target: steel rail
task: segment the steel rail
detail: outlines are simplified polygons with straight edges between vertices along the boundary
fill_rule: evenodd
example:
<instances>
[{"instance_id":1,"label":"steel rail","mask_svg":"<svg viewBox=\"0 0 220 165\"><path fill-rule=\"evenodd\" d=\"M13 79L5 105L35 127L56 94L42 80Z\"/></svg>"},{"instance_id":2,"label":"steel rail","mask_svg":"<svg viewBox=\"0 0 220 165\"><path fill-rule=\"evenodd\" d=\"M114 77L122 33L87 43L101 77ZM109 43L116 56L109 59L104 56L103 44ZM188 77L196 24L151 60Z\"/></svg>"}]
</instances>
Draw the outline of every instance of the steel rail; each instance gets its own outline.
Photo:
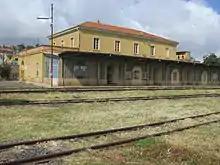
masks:
<instances>
[{"instance_id":1,"label":"steel rail","mask_svg":"<svg viewBox=\"0 0 220 165\"><path fill-rule=\"evenodd\" d=\"M39 143L41 143L51 141L63 140L67 140L81 138L81 139L84 138L95 136L103 135L120 132L129 131L133 131L147 127L158 126L179 121L189 119L194 119L208 116L220 114L220 112L211 112L213 113L208 113L197 115L189 116L175 119L163 121L161 122L150 123L139 125L127 127L120 128L107 130L103 130L99 131L86 133L78 134L71 135L58 137L46 138L34 140L24 141L16 142L12 143L0 144L0 150L5 149L11 148L16 146L27 145L33 145Z\"/></svg>"},{"instance_id":2,"label":"steel rail","mask_svg":"<svg viewBox=\"0 0 220 165\"><path fill-rule=\"evenodd\" d=\"M220 87L206 86L195 86L197 87L189 86L143 86L139 87L131 86L117 86L111 87L105 86L107 87L100 87L96 86L94 87L82 87L58 88L31 88L27 89L23 88L15 89L3 89L5 90L0 89L0 94L20 93L39 93L58 92L99 92L118 91L126 91L145 90L186 90L201 89L207 90L220 89Z\"/></svg>"},{"instance_id":3,"label":"steel rail","mask_svg":"<svg viewBox=\"0 0 220 165\"><path fill-rule=\"evenodd\" d=\"M62 104L79 103L87 103L106 102L115 102L134 101L146 101L151 100L166 99L170 99L174 100L179 99L196 98L211 97L220 97L220 94L194 94L190 95L179 95L161 96L156 96L138 97L130 97L112 98L97 98L89 99L85 98L77 99L57 100L47 101L43 101L21 100L12 100L14 101L8 100L4 101L0 101L0 106L6 106L25 105L58 105Z\"/></svg>"},{"instance_id":4,"label":"steel rail","mask_svg":"<svg viewBox=\"0 0 220 165\"><path fill-rule=\"evenodd\" d=\"M140 140L155 137L166 135L173 133L182 131L194 128L201 126L207 125L215 123L220 122L220 118L219 120L209 121L211 122L206 122L189 126L175 129L167 131L165 131L153 134L142 136L137 137L123 140L109 143L105 143L100 145L95 145L86 147L78 148L70 150L63 151L45 155L39 156L34 157L32 158L17 160L9 161L11 162L0 163L0 165L14 165L30 163L43 161L61 157L72 155L72 154L82 152L88 150L98 150L116 146L120 146L120 145L134 142Z\"/></svg>"}]
</instances>

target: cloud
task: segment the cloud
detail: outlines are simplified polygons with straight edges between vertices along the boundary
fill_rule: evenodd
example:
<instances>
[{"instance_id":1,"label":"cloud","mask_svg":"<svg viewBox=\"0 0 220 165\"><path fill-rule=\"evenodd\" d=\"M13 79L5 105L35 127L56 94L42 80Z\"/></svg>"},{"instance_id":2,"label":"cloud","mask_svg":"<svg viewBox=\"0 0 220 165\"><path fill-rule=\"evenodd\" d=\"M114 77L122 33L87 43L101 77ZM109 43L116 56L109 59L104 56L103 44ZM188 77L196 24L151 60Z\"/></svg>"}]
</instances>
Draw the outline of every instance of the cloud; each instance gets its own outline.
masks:
<instances>
[{"instance_id":1,"label":"cloud","mask_svg":"<svg viewBox=\"0 0 220 165\"><path fill-rule=\"evenodd\" d=\"M200 60L204 54L211 52L220 52L220 49L218 44L220 39L220 15L204 0L154 0L109 0L111 1L95 0L91 1L85 0L31 0L9 0L5 1L0 1L0 5L2 8L0 12L0 21L2 22L0 28L0 42L9 43L13 43L20 42L34 44L39 37L41 42L48 42L45 38L49 33L49 22L35 19L39 16L48 16L50 12L50 3L53 2L55 9L55 31L60 30L77 24L86 21L95 21L100 20L101 22L143 30L175 40L180 42L178 49L183 50L190 50L193 56Z\"/></svg>"}]
</instances>

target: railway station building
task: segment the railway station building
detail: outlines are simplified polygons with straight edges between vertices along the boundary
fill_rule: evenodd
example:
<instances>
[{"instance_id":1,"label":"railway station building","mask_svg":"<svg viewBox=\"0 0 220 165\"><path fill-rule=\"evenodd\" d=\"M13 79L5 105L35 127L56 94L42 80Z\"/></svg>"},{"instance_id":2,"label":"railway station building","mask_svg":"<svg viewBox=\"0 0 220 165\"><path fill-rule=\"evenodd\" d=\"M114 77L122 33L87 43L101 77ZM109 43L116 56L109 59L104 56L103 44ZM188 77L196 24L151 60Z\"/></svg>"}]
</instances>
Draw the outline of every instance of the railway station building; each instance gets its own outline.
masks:
<instances>
[{"instance_id":1,"label":"railway station building","mask_svg":"<svg viewBox=\"0 0 220 165\"><path fill-rule=\"evenodd\" d=\"M190 60L190 51L185 51L177 52L178 42L158 36L137 30L105 24L99 22L86 22L59 32L53 35L53 44L54 52L52 57L51 54L51 45L43 45L27 50L22 51L19 55L20 71L20 80L39 83L50 84L52 79L53 86L105 86L110 85L127 86L140 85L138 86L155 85L219 85L220 68L212 66L207 66L199 62ZM51 56L53 59L53 78L50 77L51 65ZM51 40L51 36L48 36L49 40Z\"/></svg>"}]
</instances>

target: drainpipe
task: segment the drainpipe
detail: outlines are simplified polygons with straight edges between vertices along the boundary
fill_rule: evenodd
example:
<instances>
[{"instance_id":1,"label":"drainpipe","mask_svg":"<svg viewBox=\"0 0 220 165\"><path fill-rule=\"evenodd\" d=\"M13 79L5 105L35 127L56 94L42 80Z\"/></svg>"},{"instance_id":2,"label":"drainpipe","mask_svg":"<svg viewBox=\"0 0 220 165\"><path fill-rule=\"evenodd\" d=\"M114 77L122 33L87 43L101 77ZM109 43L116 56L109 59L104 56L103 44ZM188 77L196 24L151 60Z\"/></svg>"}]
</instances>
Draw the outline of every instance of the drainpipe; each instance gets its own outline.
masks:
<instances>
[{"instance_id":1,"label":"drainpipe","mask_svg":"<svg viewBox=\"0 0 220 165\"><path fill-rule=\"evenodd\" d=\"M195 64L194 62L193 69L193 90L195 87Z\"/></svg>"},{"instance_id":2,"label":"drainpipe","mask_svg":"<svg viewBox=\"0 0 220 165\"><path fill-rule=\"evenodd\" d=\"M61 58L62 62L62 86L64 86L64 58Z\"/></svg>"}]
</instances>

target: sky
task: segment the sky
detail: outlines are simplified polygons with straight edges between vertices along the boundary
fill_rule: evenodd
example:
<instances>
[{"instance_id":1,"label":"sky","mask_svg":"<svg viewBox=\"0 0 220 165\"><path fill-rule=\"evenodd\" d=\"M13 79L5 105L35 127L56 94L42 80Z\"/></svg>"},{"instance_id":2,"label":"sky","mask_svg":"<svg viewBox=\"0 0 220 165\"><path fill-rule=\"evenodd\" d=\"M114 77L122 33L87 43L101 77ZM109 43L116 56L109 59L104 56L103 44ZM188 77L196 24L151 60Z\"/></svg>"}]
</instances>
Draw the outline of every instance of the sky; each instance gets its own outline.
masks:
<instances>
[{"instance_id":1,"label":"sky","mask_svg":"<svg viewBox=\"0 0 220 165\"><path fill-rule=\"evenodd\" d=\"M36 20L38 16L50 16L50 4L54 3L55 27L55 32L81 23L87 21L95 21L100 20L101 23L127 27L145 31L151 33L174 40L179 42L178 50L184 50L191 51L191 55L195 58L199 60L205 55L211 53L215 53L220 56L220 0L0 0L0 4L1 8L0 13L0 44L18 44L22 43L32 45L36 45L39 39L40 44L47 44L49 43L46 38L50 33L50 25L48 20Z\"/></svg>"}]
</instances>

